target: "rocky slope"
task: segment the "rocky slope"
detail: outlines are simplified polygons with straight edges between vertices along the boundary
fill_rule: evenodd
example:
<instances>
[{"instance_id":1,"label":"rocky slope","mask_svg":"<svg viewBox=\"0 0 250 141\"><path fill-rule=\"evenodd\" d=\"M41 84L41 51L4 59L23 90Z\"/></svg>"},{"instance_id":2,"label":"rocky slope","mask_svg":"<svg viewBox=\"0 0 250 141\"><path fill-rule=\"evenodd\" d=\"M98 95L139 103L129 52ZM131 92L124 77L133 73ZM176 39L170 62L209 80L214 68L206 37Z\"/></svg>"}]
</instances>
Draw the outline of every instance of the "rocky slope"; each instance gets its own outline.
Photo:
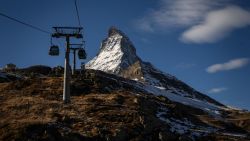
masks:
<instances>
[{"instance_id":1,"label":"rocky slope","mask_svg":"<svg viewBox=\"0 0 250 141\"><path fill-rule=\"evenodd\" d=\"M92 70L86 70L85 74L78 75L73 78L71 86L71 103L66 105L62 104L62 77L47 77L49 76L35 77L22 79L15 81L4 83L0 83L0 140L29 140L33 141L42 140L48 140L53 141L58 140L67 141L93 140L129 141L157 141L178 140L182 141L195 140L249 140L249 131L250 114L246 112L231 109L219 111L221 115L212 115L200 109L173 101L164 96L156 95L143 87L143 83L127 79L100 71Z\"/></svg>"},{"instance_id":2,"label":"rocky slope","mask_svg":"<svg viewBox=\"0 0 250 141\"><path fill-rule=\"evenodd\" d=\"M0 70L0 83L6 82L10 82L15 80L20 79L20 76L16 75L17 74L2 72Z\"/></svg>"}]
</instances>

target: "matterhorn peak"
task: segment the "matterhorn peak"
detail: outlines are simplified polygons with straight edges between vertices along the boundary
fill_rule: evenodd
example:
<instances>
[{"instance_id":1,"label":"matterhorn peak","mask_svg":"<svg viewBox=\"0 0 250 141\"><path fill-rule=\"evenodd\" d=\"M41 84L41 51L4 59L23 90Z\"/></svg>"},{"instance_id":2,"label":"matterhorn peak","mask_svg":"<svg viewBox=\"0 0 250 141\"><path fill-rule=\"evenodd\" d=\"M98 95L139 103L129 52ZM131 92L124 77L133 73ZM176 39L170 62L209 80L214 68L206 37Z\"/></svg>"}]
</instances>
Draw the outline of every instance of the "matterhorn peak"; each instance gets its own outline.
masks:
<instances>
[{"instance_id":1,"label":"matterhorn peak","mask_svg":"<svg viewBox=\"0 0 250 141\"><path fill-rule=\"evenodd\" d=\"M140 61L140 59L136 54L136 50L134 46L127 36L120 30L113 26L109 29L108 33L108 37L103 40L101 44L100 50L97 56L91 60L91 61L86 64L86 68L94 69L103 71L115 74L119 74L122 70L126 69L136 62Z\"/></svg>"},{"instance_id":2,"label":"matterhorn peak","mask_svg":"<svg viewBox=\"0 0 250 141\"><path fill-rule=\"evenodd\" d=\"M120 35L124 35L124 33L116 27L115 26L111 26L108 31L108 36L111 37L111 36L119 34Z\"/></svg>"}]
</instances>

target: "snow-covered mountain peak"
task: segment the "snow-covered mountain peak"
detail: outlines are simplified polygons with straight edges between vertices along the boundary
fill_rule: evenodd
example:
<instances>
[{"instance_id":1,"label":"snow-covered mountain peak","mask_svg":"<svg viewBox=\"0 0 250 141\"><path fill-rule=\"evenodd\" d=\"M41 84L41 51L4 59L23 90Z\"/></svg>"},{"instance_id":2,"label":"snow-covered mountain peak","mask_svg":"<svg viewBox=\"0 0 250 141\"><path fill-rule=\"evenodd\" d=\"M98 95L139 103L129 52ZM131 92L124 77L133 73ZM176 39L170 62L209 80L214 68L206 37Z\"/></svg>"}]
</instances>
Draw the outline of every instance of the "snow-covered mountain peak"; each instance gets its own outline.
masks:
<instances>
[{"instance_id":1,"label":"snow-covered mountain peak","mask_svg":"<svg viewBox=\"0 0 250 141\"><path fill-rule=\"evenodd\" d=\"M110 37L115 35L119 35L124 36L125 34L120 30L114 26L113 26L109 28L108 33L109 38Z\"/></svg>"},{"instance_id":2,"label":"snow-covered mountain peak","mask_svg":"<svg viewBox=\"0 0 250 141\"><path fill-rule=\"evenodd\" d=\"M118 29L114 27L111 27L108 33L108 37L102 41L99 53L96 57L86 64L86 68L94 69L116 74L119 74L122 69L126 69L127 68L131 65L140 60L139 58L136 54L136 50L134 46L127 36L122 32Z\"/></svg>"}]
</instances>

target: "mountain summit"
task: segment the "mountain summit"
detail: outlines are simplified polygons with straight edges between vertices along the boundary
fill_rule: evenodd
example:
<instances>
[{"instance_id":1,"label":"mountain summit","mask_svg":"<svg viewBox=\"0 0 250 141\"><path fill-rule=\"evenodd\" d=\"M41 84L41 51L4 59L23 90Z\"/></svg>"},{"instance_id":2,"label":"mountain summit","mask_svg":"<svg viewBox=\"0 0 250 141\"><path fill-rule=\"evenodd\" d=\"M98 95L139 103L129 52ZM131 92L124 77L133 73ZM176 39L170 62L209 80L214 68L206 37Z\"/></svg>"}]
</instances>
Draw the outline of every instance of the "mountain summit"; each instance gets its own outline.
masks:
<instances>
[{"instance_id":1,"label":"mountain summit","mask_svg":"<svg viewBox=\"0 0 250 141\"><path fill-rule=\"evenodd\" d=\"M100 70L108 73L115 74L122 77L141 82L147 85L149 85L160 89L180 96L198 99L205 102L209 102L221 106L223 105L207 96L197 91L170 74L165 73L154 67L151 63L142 61L136 54L136 50L133 44L127 36L120 30L115 27L111 27L108 32L108 37L102 41L101 45L100 50L96 57L95 57L86 64L86 68L89 69Z\"/></svg>"},{"instance_id":2,"label":"mountain summit","mask_svg":"<svg viewBox=\"0 0 250 141\"><path fill-rule=\"evenodd\" d=\"M85 65L88 69L89 68L103 71L116 74L120 74L122 71L127 69L132 65L139 61L140 61L140 59L136 54L136 50L131 41L128 39L126 35L116 28L115 27L111 27L108 33L108 37L102 41L100 50L97 56Z\"/></svg>"}]
</instances>

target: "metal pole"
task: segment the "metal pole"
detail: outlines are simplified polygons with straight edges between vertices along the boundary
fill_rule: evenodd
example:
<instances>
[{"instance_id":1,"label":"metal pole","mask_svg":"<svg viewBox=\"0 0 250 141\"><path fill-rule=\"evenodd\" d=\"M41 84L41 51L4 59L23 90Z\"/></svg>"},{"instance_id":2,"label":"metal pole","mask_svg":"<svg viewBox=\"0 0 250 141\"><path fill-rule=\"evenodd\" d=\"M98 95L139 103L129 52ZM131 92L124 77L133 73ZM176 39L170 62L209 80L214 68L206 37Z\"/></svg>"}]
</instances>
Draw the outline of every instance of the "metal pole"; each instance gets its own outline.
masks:
<instances>
[{"instance_id":1,"label":"metal pole","mask_svg":"<svg viewBox=\"0 0 250 141\"><path fill-rule=\"evenodd\" d=\"M70 72L69 61L70 47L69 40L69 36L66 36L66 44L67 44L65 56L65 62L64 77L64 85L63 96L63 100L65 104L70 102Z\"/></svg>"},{"instance_id":2,"label":"metal pole","mask_svg":"<svg viewBox=\"0 0 250 141\"><path fill-rule=\"evenodd\" d=\"M73 68L72 75L76 74L75 73L76 67L76 49L74 49L73 52L74 57L73 64Z\"/></svg>"}]
</instances>

